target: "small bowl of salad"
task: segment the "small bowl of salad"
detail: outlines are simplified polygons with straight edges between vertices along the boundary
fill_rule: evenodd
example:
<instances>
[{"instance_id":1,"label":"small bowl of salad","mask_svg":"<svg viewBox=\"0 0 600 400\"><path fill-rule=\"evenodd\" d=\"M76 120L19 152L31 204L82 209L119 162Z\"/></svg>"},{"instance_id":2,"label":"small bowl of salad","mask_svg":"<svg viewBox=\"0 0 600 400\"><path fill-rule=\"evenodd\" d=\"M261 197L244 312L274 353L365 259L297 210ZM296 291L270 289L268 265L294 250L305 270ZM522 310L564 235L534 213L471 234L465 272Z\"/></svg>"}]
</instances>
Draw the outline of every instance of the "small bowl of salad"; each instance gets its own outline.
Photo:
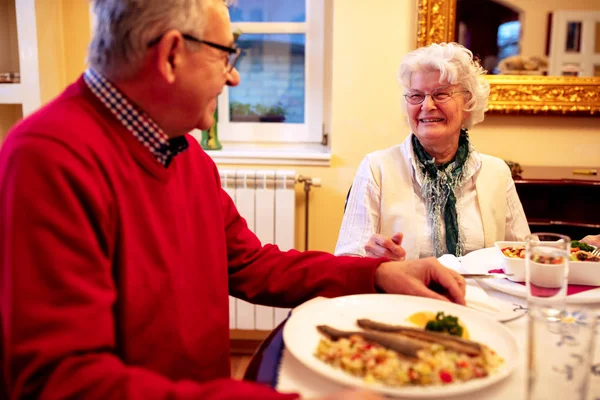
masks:
<instances>
[{"instance_id":1,"label":"small bowl of salad","mask_svg":"<svg viewBox=\"0 0 600 400\"><path fill-rule=\"evenodd\" d=\"M595 286L600 286L600 258L591 254L595 248L579 241L572 241L569 268L569 274L568 279L569 283L575 284ZM507 274L512 274L508 279L518 282L525 282L525 242L497 241L495 246L503 263L503 271ZM559 262L559 260L553 260L551 256L546 259L536 261L540 264L546 264L550 267L554 261ZM552 268L547 268L549 272Z\"/></svg>"}]
</instances>

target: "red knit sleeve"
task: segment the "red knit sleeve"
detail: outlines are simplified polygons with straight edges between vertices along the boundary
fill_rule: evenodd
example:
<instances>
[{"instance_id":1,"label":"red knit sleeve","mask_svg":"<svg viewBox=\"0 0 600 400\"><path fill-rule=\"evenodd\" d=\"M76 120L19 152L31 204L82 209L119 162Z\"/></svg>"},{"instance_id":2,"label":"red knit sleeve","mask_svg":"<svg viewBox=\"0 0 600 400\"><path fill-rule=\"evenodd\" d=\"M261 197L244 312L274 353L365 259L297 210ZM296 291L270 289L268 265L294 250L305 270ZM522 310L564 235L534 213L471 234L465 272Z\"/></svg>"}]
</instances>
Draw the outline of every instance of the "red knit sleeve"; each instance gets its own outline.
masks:
<instances>
[{"instance_id":1,"label":"red knit sleeve","mask_svg":"<svg viewBox=\"0 0 600 400\"><path fill-rule=\"evenodd\" d=\"M110 205L111 192L93 158L53 140L34 135L20 136L13 134L5 143L0 154L0 373L0 398L141 399L292 399L298 396L280 394L267 387L226 379L203 383L188 381L173 381L152 371L124 364L115 354L115 322L112 309L117 295L110 258L114 229Z\"/></svg>"},{"instance_id":2,"label":"red knit sleeve","mask_svg":"<svg viewBox=\"0 0 600 400\"><path fill-rule=\"evenodd\" d=\"M270 244L262 245L254 233L249 229L245 220L239 214L231 198L225 191L221 189L221 203L226 232L229 272L230 294L257 304L282 307L293 307L316 296L332 297L344 295L376 292L374 281L375 269L387 259L381 258L367 258L344 256L334 256L328 253L317 251L300 252L295 250L281 251L277 246ZM218 180L218 173L215 168L215 173Z\"/></svg>"}]
</instances>

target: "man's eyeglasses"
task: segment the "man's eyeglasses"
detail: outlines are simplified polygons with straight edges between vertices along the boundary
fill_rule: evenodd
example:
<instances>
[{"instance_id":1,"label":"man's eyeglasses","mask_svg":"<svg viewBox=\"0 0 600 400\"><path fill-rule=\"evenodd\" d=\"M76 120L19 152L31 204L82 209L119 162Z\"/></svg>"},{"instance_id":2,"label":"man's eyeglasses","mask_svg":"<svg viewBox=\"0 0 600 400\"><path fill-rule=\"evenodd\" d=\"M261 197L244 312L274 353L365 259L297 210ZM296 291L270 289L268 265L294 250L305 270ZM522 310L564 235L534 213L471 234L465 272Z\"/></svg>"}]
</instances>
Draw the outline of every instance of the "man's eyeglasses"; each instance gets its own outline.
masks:
<instances>
[{"instance_id":1,"label":"man's eyeglasses","mask_svg":"<svg viewBox=\"0 0 600 400\"><path fill-rule=\"evenodd\" d=\"M241 48L224 46L219 44L204 40L199 39L191 35L187 34L182 34L182 37L186 40L207 45L208 46L228 53L229 55L227 65L227 72L231 72L235 66L242 52ZM157 44L161 40L163 35L159 36L148 43L148 47L151 47Z\"/></svg>"},{"instance_id":2,"label":"man's eyeglasses","mask_svg":"<svg viewBox=\"0 0 600 400\"><path fill-rule=\"evenodd\" d=\"M456 91L450 90L446 88L435 89L431 94L429 94L418 92L413 92L405 94L404 96L409 104L418 105L424 102L426 96L430 96L434 102L440 104L448 102L456 93L470 93L467 91Z\"/></svg>"}]
</instances>

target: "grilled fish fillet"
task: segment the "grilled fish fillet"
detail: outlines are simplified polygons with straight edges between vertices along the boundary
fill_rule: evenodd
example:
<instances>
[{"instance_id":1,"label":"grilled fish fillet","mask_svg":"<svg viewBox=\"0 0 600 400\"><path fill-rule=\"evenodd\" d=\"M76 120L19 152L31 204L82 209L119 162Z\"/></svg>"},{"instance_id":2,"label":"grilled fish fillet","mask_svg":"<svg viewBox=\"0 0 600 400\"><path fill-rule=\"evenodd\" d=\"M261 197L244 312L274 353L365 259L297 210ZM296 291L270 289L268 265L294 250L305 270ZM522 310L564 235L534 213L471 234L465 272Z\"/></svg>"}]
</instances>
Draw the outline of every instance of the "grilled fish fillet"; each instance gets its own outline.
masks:
<instances>
[{"instance_id":1,"label":"grilled fish fillet","mask_svg":"<svg viewBox=\"0 0 600 400\"><path fill-rule=\"evenodd\" d=\"M418 351L428 348L432 345L427 342L396 334L373 331L344 331L336 329L327 325L321 325L316 328L322 333L333 340L337 340L343 338L348 338L353 335L359 335L368 341L376 343L386 348L396 351L403 356L409 359L416 360Z\"/></svg>"},{"instance_id":2,"label":"grilled fish fillet","mask_svg":"<svg viewBox=\"0 0 600 400\"><path fill-rule=\"evenodd\" d=\"M450 335L442 333L429 331L422 329L396 325L390 325L366 319L358 319L357 324L362 328L371 331L397 335L415 339L421 341L439 344L447 348L461 353L465 353L471 356L479 356L482 351L481 345L475 342Z\"/></svg>"}]
</instances>

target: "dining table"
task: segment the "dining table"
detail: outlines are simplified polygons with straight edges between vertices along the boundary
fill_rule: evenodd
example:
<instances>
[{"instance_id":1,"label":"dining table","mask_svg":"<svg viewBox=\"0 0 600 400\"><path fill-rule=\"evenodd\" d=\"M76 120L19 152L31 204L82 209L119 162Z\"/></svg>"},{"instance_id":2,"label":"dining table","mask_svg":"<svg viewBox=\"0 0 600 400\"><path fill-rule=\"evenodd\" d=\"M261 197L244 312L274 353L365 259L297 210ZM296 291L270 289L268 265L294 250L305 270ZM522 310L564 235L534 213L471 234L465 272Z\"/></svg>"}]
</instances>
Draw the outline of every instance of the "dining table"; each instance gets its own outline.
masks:
<instances>
[{"instance_id":1,"label":"dining table","mask_svg":"<svg viewBox=\"0 0 600 400\"><path fill-rule=\"evenodd\" d=\"M292 314L306 305L314 302L325 301L325 298L317 297L299 306L291 311L287 319L277 326L263 342L253 356L245 373L244 379L268 385L281 392L288 393L298 393L304 398L319 398L348 388L321 375L304 365L287 350L283 338L283 329ZM511 304L517 314L514 319L503 323L515 336L519 348L516 368L508 377L490 386L481 389L476 392L452 397L457 400L472 398L494 400L506 399L517 400L526 399L527 381L527 364L526 366L528 318L526 314L527 303L525 298L498 291L488 287L479 280L468 279L467 283L482 289L492 298ZM593 360L590 371L589 389L587 400L600 400L600 346L595 346ZM556 360L557 364L561 366L562 360ZM600 311L600 303L597 310Z\"/></svg>"}]
</instances>

